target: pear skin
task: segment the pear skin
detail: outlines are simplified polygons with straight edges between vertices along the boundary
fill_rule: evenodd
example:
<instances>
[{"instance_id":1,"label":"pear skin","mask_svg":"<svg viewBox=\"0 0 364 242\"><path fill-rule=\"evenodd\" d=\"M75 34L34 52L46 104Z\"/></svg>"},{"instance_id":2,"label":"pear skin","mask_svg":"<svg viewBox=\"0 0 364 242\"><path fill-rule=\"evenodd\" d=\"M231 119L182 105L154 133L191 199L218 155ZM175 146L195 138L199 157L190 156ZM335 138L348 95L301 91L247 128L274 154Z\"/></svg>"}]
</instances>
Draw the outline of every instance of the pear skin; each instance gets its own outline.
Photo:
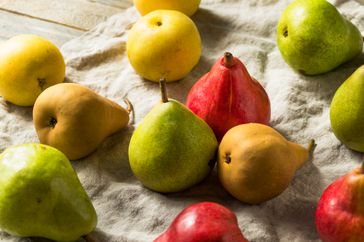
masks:
<instances>
[{"instance_id":1,"label":"pear skin","mask_svg":"<svg viewBox=\"0 0 364 242\"><path fill-rule=\"evenodd\" d=\"M53 86L45 90L36 100L33 111L33 117L34 123L40 142L54 147L65 153L70 160L76 160L85 157L94 151L102 142L107 137L128 125L130 109L127 110L116 103L106 98L99 95L88 88L74 83L61 83Z\"/></svg>"},{"instance_id":2,"label":"pear skin","mask_svg":"<svg viewBox=\"0 0 364 242\"><path fill-rule=\"evenodd\" d=\"M284 59L293 69L302 74L311 75L321 74L327 72L352 59L357 56L362 52L363 44L363 40L360 32L356 26L342 16L336 8L326 0L295 0L285 10L281 16L277 29L277 40L279 49Z\"/></svg>"},{"instance_id":3,"label":"pear skin","mask_svg":"<svg viewBox=\"0 0 364 242\"><path fill-rule=\"evenodd\" d=\"M237 125L245 123L257 123L268 124L271 116L270 100L266 92L259 82L252 77L243 63L238 58L233 56L230 52L225 52L224 55L217 60L209 72L201 77L192 87L187 97L186 106L197 115L210 125L219 142L229 129Z\"/></svg>"},{"instance_id":4,"label":"pear skin","mask_svg":"<svg viewBox=\"0 0 364 242\"><path fill-rule=\"evenodd\" d=\"M130 165L134 174L142 183L146 187L155 191L165 193L178 192L186 189L202 181L210 172L214 164L214 160L217 147L217 140L211 128L202 120L181 103L175 100L166 98L165 86L162 91L162 102L155 105L135 130L131 138L128 152Z\"/></svg>"},{"instance_id":5,"label":"pear skin","mask_svg":"<svg viewBox=\"0 0 364 242\"><path fill-rule=\"evenodd\" d=\"M81 184L67 157L60 151L52 147L41 144L23 144L7 148L0 156L0 228L10 234L25 237L42 237L58 241L75 241L81 237L88 234L96 227L97 221L97 215L90 199Z\"/></svg>"},{"instance_id":6,"label":"pear skin","mask_svg":"<svg viewBox=\"0 0 364 242\"><path fill-rule=\"evenodd\" d=\"M321 241L336 242L342 241L355 242L359 242L363 241L364 235L363 226L364 228L364 221L363 217L364 209L363 203L364 199L364 195L363 191L364 187L364 177L363 162L361 167L356 168L332 182L323 192L318 202L316 211L315 222L317 231L320 237Z\"/></svg>"},{"instance_id":7,"label":"pear skin","mask_svg":"<svg viewBox=\"0 0 364 242\"><path fill-rule=\"evenodd\" d=\"M289 144L291 152L292 152L295 157L293 160L295 161L296 166L296 170L298 169L309 159L310 153L309 151L311 150L313 145L314 145L313 140L311 140L309 145L308 148L301 146L303 145L298 144L288 141L286 142Z\"/></svg>"},{"instance_id":8,"label":"pear skin","mask_svg":"<svg viewBox=\"0 0 364 242\"><path fill-rule=\"evenodd\" d=\"M39 36L31 34L22 34L13 37L6 41L1 43L0 48L0 95L6 100L14 104L22 106L33 106L36 99L40 93L50 86L63 82L65 77L65 62L61 52L52 42Z\"/></svg>"},{"instance_id":9,"label":"pear skin","mask_svg":"<svg viewBox=\"0 0 364 242\"><path fill-rule=\"evenodd\" d=\"M338 89L333 98L330 109L330 118L332 130L337 138L349 148L360 152L364 152L364 104L364 65L361 65Z\"/></svg>"},{"instance_id":10,"label":"pear skin","mask_svg":"<svg viewBox=\"0 0 364 242\"><path fill-rule=\"evenodd\" d=\"M229 130L223 138L220 144L218 154L218 175L221 183L228 192L240 201L251 204L258 204L273 198L283 192L289 185L297 169L301 167L308 158L311 148L307 149L297 144L288 141L280 134L272 128L263 124L253 123L239 125Z\"/></svg>"}]
</instances>

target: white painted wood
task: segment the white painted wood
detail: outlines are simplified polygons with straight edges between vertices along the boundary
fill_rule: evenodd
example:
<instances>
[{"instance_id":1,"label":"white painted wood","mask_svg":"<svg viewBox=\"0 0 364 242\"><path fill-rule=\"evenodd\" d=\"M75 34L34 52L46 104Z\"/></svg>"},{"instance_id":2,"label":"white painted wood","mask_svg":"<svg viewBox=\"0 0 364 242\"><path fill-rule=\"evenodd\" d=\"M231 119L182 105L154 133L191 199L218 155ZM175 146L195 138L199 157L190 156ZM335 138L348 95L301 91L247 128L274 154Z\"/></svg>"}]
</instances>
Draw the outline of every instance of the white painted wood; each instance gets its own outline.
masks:
<instances>
[{"instance_id":1,"label":"white painted wood","mask_svg":"<svg viewBox=\"0 0 364 242\"><path fill-rule=\"evenodd\" d=\"M133 1L131 0L87 0L90 2L96 2L110 6L116 7L121 9L125 9L130 7L133 6Z\"/></svg>"},{"instance_id":2,"label":"white painted wood","mask_svg":"<svg viewBox=\"0 0 364 242\"><path fill-rule=\"evenodd\" d=\"M0 42L19 34L34 34L42 36L48 39L59 46L72 39L80 35L89 29L93 28L97 24L105 20L109 17L133 5L132 0L30 0L0 0Z\"/></svg>"},{"instance_id":3,"label":"white painted wood","mask_svg":"<svg viewBox=\"0 0 364 242\"><path fill-rule=\"evenodd\" d=\"M76 37L81 35L84 31L82 31L60 25L36 19L30 18L15 14L0 10L0 41L3 41L12 37L19 34L35 34L41 36L50 40L59 47L66 42Z\"/></svg>"},{"instance_id":4,"label":"white painted wood","mask_svg":"<svg viewBox=\"0 0 364 242\"><path fill-rule=\"evenodd\" d=\"M110 16L119 13L122 7L130 6L132 3L127 0L120 0L119 3L115 0L100 0L101 3L89 0L34 0L30 1L26 0L0 0L0 8L7 9L20 14L22 13L42 19L67 25L84 30L88 30L95 26L96 24L105 21ZM109 4L113 4L113 6L107 5Z\"/></svg>"}]
</instances>

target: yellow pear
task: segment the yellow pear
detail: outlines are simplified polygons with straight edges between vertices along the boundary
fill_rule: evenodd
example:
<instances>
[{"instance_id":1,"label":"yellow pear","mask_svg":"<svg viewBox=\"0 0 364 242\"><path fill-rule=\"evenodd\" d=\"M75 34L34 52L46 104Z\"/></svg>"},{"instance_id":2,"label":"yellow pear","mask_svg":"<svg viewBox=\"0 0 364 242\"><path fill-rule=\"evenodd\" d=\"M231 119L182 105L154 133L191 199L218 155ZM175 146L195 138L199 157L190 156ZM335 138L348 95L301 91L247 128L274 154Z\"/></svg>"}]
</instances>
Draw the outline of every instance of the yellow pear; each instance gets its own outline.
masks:
<instances>
[{"instance_id":1,"label":"yellow pear","mask_svg":"<svg viewBox=\"0 0 364 242\"><path fill-rule=\"evenodd\" d=\"M81 85L73 83L61 83L48 88L38 97L35 103L33 111L33 120L40 142L54 147L62 151L71 160L79 159L88 155L96 149L104 139L127 125L129 121L129 113L132 111L130 102L126 100L129 108L125 109L116 103L106 98L99 95L90 89Z\"/></svg>"},{"instance_id":2,"label":"yellow pear","mask_svg":"<svg viewBox=\"0 0 364 242\"><path fill-rule=\"evenodd\" d=\"M289 185L295 173L308 159L311 151L314 145L313 139L307 149L300 145L286 140L282 135L272 128L262 124L250 123L236 126L229 130L223 138L220 144L218 154L218 175L221 182L225 189L232 195L240 201L251 204L258 204L268 200L282 193Z\"/></svg>"},{"instance_id":3,"label":"yellow pear","mask_svg":"<svg viewBox=\"0 0 364 242\"><path fill-rule=\"evenodd\" d=\"M22 106L33 106L36 99L41 92L50 86L64 81L65 73L65 63L62 55L59 49L52 43L48 40L36 35L22 34L9 39L0 45L0 95L6 100L14 104Z\"/></svg>"},{"instance_id":4,"label":"yellow pear","mask_svg":"<svg viewBox=\"0 0 364 242\"><path fill-rule=\"evenodd\" d=\"M197 64L200 58L202 49L201 42L201 38L198 30L194 22L187 16L179 11L171 10L155 10L140 18L133 26L128 33L128 39L126 45L126 50L130 63L137 73L147 80L158 82L161 78L165 78L167 82L176 81L181 79L188 75Z\"/></svg>"},{"instance_id":5,"label":"yellow pear","mask_svg":"<svg viewBox=\"0 0 364 242\"><path fill-rule=\"evenodd\" d=\"M150 12L161 9L174 10L180 11L181 12L189 16L191 16L196 12L199 7L201 0L191 0L187 1L179 0L133 0L134 5L141 15L145 15Z\"/></svg>"}]
</instances>

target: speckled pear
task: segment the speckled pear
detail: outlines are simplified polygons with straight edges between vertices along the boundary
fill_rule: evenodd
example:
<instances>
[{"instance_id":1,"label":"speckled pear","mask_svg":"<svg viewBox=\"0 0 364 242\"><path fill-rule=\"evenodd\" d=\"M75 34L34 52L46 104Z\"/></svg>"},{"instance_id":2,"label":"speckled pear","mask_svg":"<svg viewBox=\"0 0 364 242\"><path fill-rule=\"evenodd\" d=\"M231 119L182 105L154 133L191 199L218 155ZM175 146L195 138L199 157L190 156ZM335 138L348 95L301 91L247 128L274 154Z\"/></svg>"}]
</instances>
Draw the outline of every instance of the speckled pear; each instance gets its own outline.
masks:
<instances>
[{"instance_id":1,"label":"speckled pear","mask_svg":"<svg viewBox=\"0 0 364 242\"><path fill-rule=\"evenodd\" d=\"M336 8L326 0L295 0L285 10L281 16L277 29L277 40L279 49L285 61L296 71L308 75L313 75L325 73L352 59L357 56L362 52L363 44L363 40L360 32L356 26L340 14Z\"/></svg>"},{"instance_id":2,"label":"speckled pear","mask_svg":"<svg viewBox=\"0 0 364 242\"><path fill-rule=\"evenodd\" d=\"M332 129L337 138L349 148L360 152L364 152L364 81L364 65L362 65L342 84L336 92L333 98L330 109L330 120Z\"/></svg>"},{"instance_id":3,"label":"speckled pear","mask_svg":"<svg viewBox=\"0 0 364 242\"><path fill-rule=\"evenodd\" d=\"M161 81L162 97L162 102L156 104L150 112L145 117L136 129L131 138L128 152L130 165L134 174L142 183L146 187L152 190L165 193L182 191L202 181L209 173L214 165L214 159L217 147L217 141L212 130L204 121L194 114L182 104L175 100L167 98L165 85L165 81Z\"/></svg>"},{"instance_id":4,"label":"speckled pear","mask_svg":"<svg viewBox=\"0 0 364 242\"><path fill-rule=\"evenodd\" d=\"M82 236L89 234L96 227L97 219L96 212L87 194L81 184L67 157L60 151L52 147L41 144L24 144L7 148L0 156L0 229L10 234L23 237L42 237L58 241L76 241Z\"/></svg>"}]
</instances>

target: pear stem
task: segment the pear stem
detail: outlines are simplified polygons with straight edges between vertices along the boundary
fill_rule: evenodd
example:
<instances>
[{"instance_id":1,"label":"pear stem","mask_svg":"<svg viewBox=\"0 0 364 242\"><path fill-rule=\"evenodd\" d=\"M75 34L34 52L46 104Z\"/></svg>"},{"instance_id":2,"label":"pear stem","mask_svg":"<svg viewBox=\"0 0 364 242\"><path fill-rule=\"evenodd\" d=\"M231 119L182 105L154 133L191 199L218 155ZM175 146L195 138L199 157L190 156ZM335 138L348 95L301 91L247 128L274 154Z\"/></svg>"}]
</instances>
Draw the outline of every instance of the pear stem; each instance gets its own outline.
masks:
<instances>
[{"instance_id":1,"label":"pear stem","mask_svg":"<svg viewBox=\"0 0 364 242\"><path fill-rule=\"evenodd\" d=\"M307 149L310 155L312 153L314 148L316 144L314 139L311 139L310 141Z\"/></svg>"},{"instance_id":2,"label":"pear stem","mask_svg":"<svg viewBox=\"0 0 364 242\"><path fill-rule=\"evenodd\" d=\"M123 100L127 105L126 111L130 114L130 113L134 111L133 105L132 104L129 99L125 97Z\"/></svg>"},{"instance_id":3,"label":"pear stem","mask_svg":"<svg viewBox=\"0 0 364 242\"><path fill-rule=\"evenodd\" d=\"M135 114L133 105L128 98L124 97L126 98L123 99L124 101L127 105L127 106L126 110L128 114L132 113L132 118L130 123L133 124L135 119Z\"/></svg>"},{"instance_id":4,"label":"pear stem","mask_svg":"<svg viewBox=\"0 0 364 242\"><path fill-rule=\"evenodd\" d=\"M233 55L229 52L225 52L224 55L224 66L228 68L232 67L234 64L234 59Z\"/></svg>"},{"instance_id":5,"label":"pear stem","mask_svg":"<svg viewBox=\"0 0 364 242\"><path fill-rule=\"evenodd\" d=\"M167 103L168 101L167 91L166 86L166 80L165 78L161 78L159 82L160 86L161 94L161 98L163 103Z\"/></svg>"}]
</instances>

